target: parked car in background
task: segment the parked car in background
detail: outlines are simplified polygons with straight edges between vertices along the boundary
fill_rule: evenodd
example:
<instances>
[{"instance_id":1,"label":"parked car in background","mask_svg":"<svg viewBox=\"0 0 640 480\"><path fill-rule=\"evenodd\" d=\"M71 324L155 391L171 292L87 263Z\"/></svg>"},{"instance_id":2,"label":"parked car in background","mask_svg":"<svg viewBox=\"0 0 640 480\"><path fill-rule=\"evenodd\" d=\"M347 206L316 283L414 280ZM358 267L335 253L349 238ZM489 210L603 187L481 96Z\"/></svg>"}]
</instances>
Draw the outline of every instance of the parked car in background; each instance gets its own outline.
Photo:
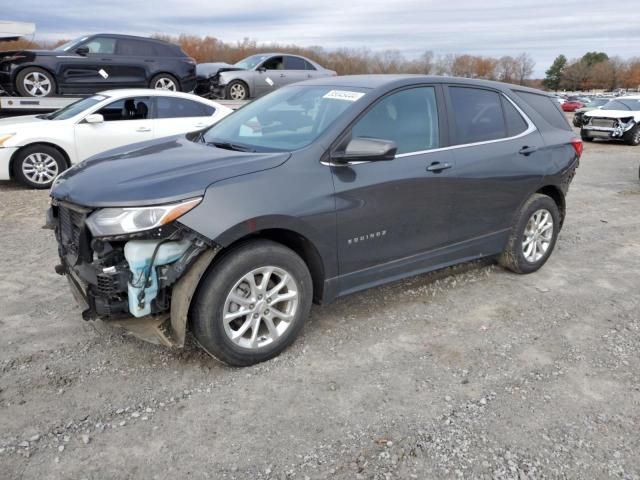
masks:
<instances>
[{"instance_id":1,"label":"parked car in background","mask_svg":"<svg viewBox=\"0 0 640 480\"><path fill-rule=\"evenodd\" d=\"M578 109L582 108L586 105L584 103L578 100L568 100L560 105L563 111L568 112L573 112Z\"/></svg>"},{"instance_id":2,"label":"parked car in background","mask_svg":"<svg viewBox=\"0 0 640 480\"><path fill-rule=\"evenodd\" d=\"M222 63L210 63L198 64L197 69L198 86L196 90L197 94L214 98L237 100L244 100L261 96L288 84L310 79L337 76L336 72L325 68L310 59L300 56L281 53L267 53L253 55L242 60L233 65Z\"/></svg>"},{"instance_id":3,"label":"parked car in background","mask_svg":"<svg viewBox=\"0 0 640 480\"><path fill-rule=\"evenodd\" d=\"M229 108L194 95L160 90L142 89L122 89L103 92L76 102L51 114L26 116L0 120L0 180L15 179L28 186L35 188L49 188L57 175L72 165L103 151L116 147L202 129L210 126L232 112Z\"/></svg>"},{"instance_id":4,"label":"parked car in background","mask_svg":"<svg viewBox=\"0 0 640 480\"><path fill-rule=\"evenodd\" d=\"M611 100L599 109L588 111L583 116L583 122L581 128L581 136L584 141L593 141L595 138L609 140L620 140L629 145L635 146L640 144L640 95L619 97Z\"/></svg>"},{"instance_id":5,"label":"parked car in background","mask_svg":"<svg viewBox=\"0 0 640 480\"><path fill-rule=\"evenodd\" d=\"M51 188L52 205L47 224L55 229L60 259L56 272L66 275L86 319L114 320L164 344L183 346L187 327L206 351L227 363L242 367L272 358L292 343L303 327L313 300L321 304L360 290L472 259L496 256L504 267L522 275L539 270L552 253L566 214L565 198L583 147L551 96L530 88L480 80L416 75L364 75L313 80L288 86L248 104L206 131L109 151L63 173Z\"/></svg>"},{"instance_id":6,"label":"parked car in background","mask_svg":"<svg viewBox=\"0 0 640 480\"><path fill-rule=\"evenodd\" d=\"M573 125L576 127L580 127L582 124L583 115L587 112L595 109L599 109L610 101L606 98L595 98L583 107L576 110L573 119Z\"/></svg>"},{"instance_id":7,"label":"parked car in background","mask_svg":"<svg viewBox=\"0 0 640 480\"><path fill-rule=\"evenodd\" d=\"M195 72L196 62L183 52L179 46L156 39L116 34L97 34L82 37L51 50L21 50L0 52L0 87L10 94L31 97L46 97L58 95L89 94L113 88L150 88L189 92L194 90L196 83Z\"/></svg>"}]
</instances>

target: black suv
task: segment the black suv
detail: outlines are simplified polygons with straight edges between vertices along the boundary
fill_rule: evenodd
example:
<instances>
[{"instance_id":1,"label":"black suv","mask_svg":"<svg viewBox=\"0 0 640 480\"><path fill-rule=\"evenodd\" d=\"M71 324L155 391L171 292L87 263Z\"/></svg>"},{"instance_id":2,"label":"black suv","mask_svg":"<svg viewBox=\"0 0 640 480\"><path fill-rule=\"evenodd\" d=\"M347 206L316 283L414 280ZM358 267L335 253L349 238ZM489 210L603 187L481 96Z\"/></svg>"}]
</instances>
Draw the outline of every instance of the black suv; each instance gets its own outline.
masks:
<instances>
[{"instance_id":1,"label":"black suv","mask_svg":"<svg viewBox=\"0 0 640 480\"><path fill-rule=\"evenodd\" d=\"M179 46L155 39L113 34L97 34L80 38L62 45L54 50L25 50L4 52L0 53L0 87L9 94L36 97L72 94L88 94L115 88L151 88L190 92L196 88L195 61L184 53Z\"/></svg>"},{"instance_id":2,"label":"black suv","mask_svg":"<svg viewBox=\"0 0 640 480\"><path fill-rule=\"evenodd\" d=\"M553 97L538 90L492 82L443 77L382 75L327 78L287 86L249 104L207 130L113 150L70 168L54 182L48 224L55 228L61 262L56 271L66 275L87 319L99 318L112 321L169 345L182 345L189 328L206 351L232 365L247 365L273 357L292 342L301 329L313 302L325 303L352 292L480 257L496 257L501 264L518 274L537 271L552 253L565 216L565 197L583 149Z\"/></svg>"}]
</instances>

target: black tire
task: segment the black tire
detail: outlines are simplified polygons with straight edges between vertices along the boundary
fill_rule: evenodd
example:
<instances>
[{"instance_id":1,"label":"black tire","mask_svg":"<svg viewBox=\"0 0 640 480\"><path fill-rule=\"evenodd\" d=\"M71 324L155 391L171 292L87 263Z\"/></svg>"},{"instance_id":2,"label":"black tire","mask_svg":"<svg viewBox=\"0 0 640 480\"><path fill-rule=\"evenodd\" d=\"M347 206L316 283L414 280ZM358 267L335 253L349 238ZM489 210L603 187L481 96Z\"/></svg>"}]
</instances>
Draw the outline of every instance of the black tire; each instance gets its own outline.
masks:
<instances>
[{"instance_id":1,"label":"black tire","mask_svg":"<svg viewBox=\"0 0 640 480\"><path fill-rule=\"evenodd\" d=\"M24 148L18 151L13 158L12 163L13 172L16 179L25 185L37 189L44 189L49 188L57 176L67 168L67 164L64 156L59 150L47 145L35 144ZM44 165L42 171L38 172L37 167L40 164Z\"/></svg>"},{"instance_id":2,"label":"black tire","mask_svg":"<svg viewBox=\"0 0 640 480\"><path fill-rule=\"evenodd\" d=\"M16 88L21 96L42 98L45 97L49 97L55 95L57 90L57 85L54 76L44 69L37 67L29 67L20 71L16 77ZM45 77L48 81L50 86L47 92L42 94L33 94L25 83L25 79L35 77L40 78ZM44 90L37 90L40 92L44 92Z\"/></svg>"},{"instance_id":3,"label":"black tire","mask_svg":"<svg viewBox=\"0 0 640 480\"><path fill-rule=\"evenodd\" d=\"M245 82L238 80L234 80L227 85L225 89L225 99L232 100L245 100L249 99L249 89ZM238 92L244 92L241 94Z\"/></svg>"},{"instance_id":4,"label":"black tire","mask_svg":"<svg viewBox=\"0 0 640 480\"><path fill-rule=\"evenodd\" d=\"M310 311L313 294L312 279L306 264L295 252L280 244L266 240L257 240L242 244L221 257L207 273L201 283L194 299L190 317L192 331L201 347L214 357L231 366L247 366L268 360L278 355L293 342L302 329ZM297 307L291 321L279 338L266 345L249 348L238 345L226 333L223 318L228 297L239 282L250 272L266 266L272 266L283 270L293 277L297 287ZM251 322L250 315L238 317L239 323ZM267 324L261 319L257 332ZM254 326L245 330L251 336ZM260 308L257 302L249 307ZM274 302L270 307L275 308ZM269 308L269 304L262 307Z\"/></svg>"},{"instance_id":5,"label":"black tire","mask_svg":"<svg viewBox=\"0 0 640 480\"><path fill-rule=\"evenodd\" d=\"M640 144L640 125L636 125L628 131L624 133L623 138L624 142L628 145L632 146L636 146Z\"/></svg>"},{"instance_id":6,"label":"black tire","mask_svg":"<svg viewBox=\"0 0 640 480\"><path fill-rule=\"evenodd\" d=\"M522 274L526 274L534 272L541 268L548 259L552 252L555 246L559 232L561 223L560 213L558 207L553 199L546 195L538 194L533 194L525 203L520 210L514 222L506 247L498 259L500 264L504 267L516 273ZM552 231L552 236L545 252L538 260L534 261L527 260L525 256L523 244L527 224L534 214L541 210L545 210L550 214L553 221Z\"/></svg>"},{"instance_id":7,"label":"black tire","mask_svg":"<svg viewBox=\"0 0 640 480\"><path fill-rule=\"evenodd\" d=\"M176 77L170 74L166 73L162 73L154 76L150 81L149 88L154 89L164 89L172 91L181 91L180 84ZM174 88L162 88L158 83L163 81L167 84L173 84Z\"/></svg>"}]
</instances>

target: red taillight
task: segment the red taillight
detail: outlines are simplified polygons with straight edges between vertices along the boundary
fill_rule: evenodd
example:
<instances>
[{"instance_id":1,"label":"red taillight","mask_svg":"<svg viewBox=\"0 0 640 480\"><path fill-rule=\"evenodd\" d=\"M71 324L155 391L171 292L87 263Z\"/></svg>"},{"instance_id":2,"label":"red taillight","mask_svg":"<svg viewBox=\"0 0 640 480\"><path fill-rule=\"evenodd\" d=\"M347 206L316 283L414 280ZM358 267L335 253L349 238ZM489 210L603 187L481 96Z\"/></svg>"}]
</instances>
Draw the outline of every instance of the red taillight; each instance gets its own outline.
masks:
<instances>
[{"instance_id":1,"label":"red taillight","mask_svg":"<svg viewBox=\"0 0 640 480\"><path fill-rule=\"evenodd\" d=\"M583 152L583 143L581 139L575 138L571 140L571 144L573 147L578 157L580 158Z\"/></svg>"}]
</instances>

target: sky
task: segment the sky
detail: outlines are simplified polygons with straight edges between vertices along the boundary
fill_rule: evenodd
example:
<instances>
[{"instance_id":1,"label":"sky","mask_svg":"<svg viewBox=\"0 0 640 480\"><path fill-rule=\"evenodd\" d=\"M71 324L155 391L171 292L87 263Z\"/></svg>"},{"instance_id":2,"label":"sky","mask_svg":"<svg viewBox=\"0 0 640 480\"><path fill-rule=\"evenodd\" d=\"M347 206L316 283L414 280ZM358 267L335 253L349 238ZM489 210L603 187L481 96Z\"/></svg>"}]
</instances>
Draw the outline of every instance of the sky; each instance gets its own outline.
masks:
<instances>
[{"instance_id":1,"label":"sky","mask_svg":"<svg viewBox=\"0 0 640 480\"><path fill-rule=\"evenodd\" d=\"M598 0L364 0L238 0L221 2L214 0L150 0L146 1L106 0L1 0L0 20L36 22L36 40L68 39L90 33L123 33L146 36L154 33L208 35L229 43L251 37L261 43L293 43L303 46L321 46L327 49L367 47L373 51L398 50L411 60L429 49L436 54L457 53L498 56L528 52L536 62L534 77L541 77L557 55L563 53L569 58L579 57L588 51L602 51L625 58L640 55L640 0L620 0L613 2Z\"/></svg>"}]
</instances>

